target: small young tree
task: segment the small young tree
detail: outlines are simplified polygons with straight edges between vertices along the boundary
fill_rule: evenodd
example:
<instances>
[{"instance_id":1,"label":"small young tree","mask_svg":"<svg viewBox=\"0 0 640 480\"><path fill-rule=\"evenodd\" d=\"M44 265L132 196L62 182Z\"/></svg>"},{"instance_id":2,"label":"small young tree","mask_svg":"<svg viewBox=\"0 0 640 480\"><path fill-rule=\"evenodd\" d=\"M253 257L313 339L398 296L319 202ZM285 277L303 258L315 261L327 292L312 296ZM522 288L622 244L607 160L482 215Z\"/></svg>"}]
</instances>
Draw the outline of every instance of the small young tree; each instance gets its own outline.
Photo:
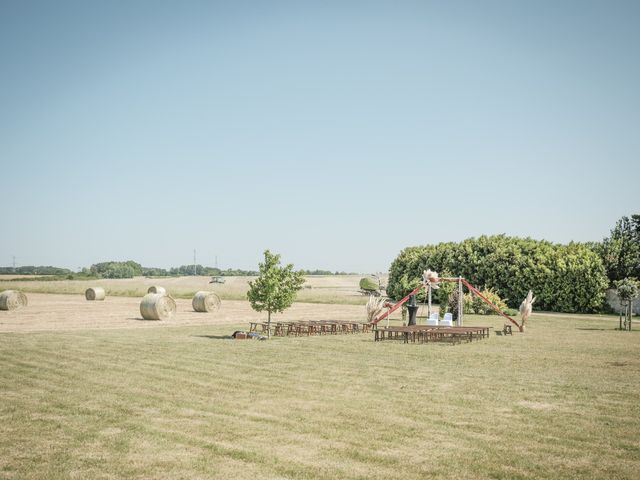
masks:
<instances>
[{"instance_id":1,"label":"small young tree","mask_svg":"<svg viewBox=\"0 0 640 480\"><path fill-rule=\"evenodd\" d=\"M635 279L629 278L625 278L625 279L614 282L617 289L617 294L620 300L621 306L620 325L620 329L623 330L622 315L622 309L624 306L624 315L625 319L624 324L624 329L631 330L631 320L633 308L633 300L638 297L639 291L639 284Z\"/></svg>"},{"instance_id":2,"label":"small young tree","mask_svg":"<svg viewBox=\"0 0 640 480\"><path fill-rule=\"evenodd\" d=\"M249 290L247 294L248 299L253 309L259 312L268 311L268 335L270 339L271 313L280 313L292 305L298 292L302 287L305 281L303 271L293 271L293 265L289 264L283 268L280 264L280 255L272 253L268 249L264 253L264 263L259 263L259 274L257 280L249 282Z\"/></svg>"}]
</instances>

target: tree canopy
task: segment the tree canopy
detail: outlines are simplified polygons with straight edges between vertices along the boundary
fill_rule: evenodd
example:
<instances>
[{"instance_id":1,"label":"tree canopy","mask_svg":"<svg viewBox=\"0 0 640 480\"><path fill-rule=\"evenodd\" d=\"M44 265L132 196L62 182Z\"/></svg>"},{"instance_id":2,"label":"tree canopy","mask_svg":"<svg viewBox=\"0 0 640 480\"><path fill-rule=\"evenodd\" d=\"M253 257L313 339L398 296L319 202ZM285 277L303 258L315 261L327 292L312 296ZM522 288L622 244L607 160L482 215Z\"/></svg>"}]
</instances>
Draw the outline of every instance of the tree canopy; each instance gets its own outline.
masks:
<instances>
[{"instance_id":1,"label":"tree canopy","mask_svg":"<svg viewBox=\"0 0 640 480\"><path fill-rule=\"evenodd\" d=\"M635 214L630 217L624 216L619 220L611 231L610 237L604 239L601 244L596 244L595 248L601 256L609 279L611 283L628 278L640 279L640 214Z\"/></svg>"}]
</instances>

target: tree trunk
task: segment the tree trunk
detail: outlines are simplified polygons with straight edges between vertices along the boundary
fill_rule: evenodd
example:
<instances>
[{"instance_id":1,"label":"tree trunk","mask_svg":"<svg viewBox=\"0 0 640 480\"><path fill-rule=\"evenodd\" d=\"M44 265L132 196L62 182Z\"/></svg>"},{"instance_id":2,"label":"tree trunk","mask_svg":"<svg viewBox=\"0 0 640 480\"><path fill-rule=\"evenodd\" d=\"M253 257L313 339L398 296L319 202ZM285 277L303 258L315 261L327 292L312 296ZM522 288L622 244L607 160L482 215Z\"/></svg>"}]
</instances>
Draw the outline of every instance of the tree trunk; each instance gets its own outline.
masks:
<instances>
[{"instance_id":1,"label":"tree trunk","mask_svg":"<svg viewBox=\"0 0 640 480\"><path fill-rule=\"evenodd\" d=\"M623 320L622 322L623 314L623 310L621 305L619 313L619 330L623 330Z\"/></svg>"},{"instance_id":2,"label":"tree trunk","mask_svg":"<svg viewBox=\"0 0 640 480\"><path fill-rule=\"evenodd\" d=\"M271 312L272 311L268 310L268 335L267 335L269 340L270 338L270 330L271 316Z\"/></svg>"}]
</instances>

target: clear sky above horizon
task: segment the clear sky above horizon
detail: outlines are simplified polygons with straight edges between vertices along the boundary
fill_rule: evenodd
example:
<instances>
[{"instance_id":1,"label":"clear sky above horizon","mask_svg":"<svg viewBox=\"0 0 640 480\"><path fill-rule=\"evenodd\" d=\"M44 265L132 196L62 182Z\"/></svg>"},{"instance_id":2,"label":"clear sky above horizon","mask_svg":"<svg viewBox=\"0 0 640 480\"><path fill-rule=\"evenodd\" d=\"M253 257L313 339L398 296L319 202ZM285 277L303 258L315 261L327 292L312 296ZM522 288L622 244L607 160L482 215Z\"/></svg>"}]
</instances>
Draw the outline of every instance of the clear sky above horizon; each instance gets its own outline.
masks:
<instances>
[{"instance_id":1,"label":"clear sky above horizon","mask_svg":"<svg viewBox=\"0 0 640 480\"><path fill-rule=\"evenodd\" d=\"M79 267L102 261L132 259L146 266L165 267L191 263L196 248L198 263L225 268L255 268L267 247L298 267L365 272L384 271L403 247L501 233L560 242L602 240L621 216L639 212L640 194L640 2L610 1L328 1L324 2L78 1L41 2L0 0L0 187L3 210L0 232L0 265L42 265Z\"/></svg>"}]
</instances>

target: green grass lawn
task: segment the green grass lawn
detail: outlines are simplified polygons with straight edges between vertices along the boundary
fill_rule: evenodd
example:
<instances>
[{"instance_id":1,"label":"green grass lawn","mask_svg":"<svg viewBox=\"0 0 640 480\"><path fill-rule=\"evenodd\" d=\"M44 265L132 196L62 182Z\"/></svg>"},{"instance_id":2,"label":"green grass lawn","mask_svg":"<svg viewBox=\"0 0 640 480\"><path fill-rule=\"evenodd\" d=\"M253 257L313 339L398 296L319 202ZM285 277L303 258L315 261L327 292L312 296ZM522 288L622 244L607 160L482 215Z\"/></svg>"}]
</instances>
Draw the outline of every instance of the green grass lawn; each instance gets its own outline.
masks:
<instances>
[{"instance_id":1,"label":"green grass lawn","mask_svg":"<svg viewBox=\"0 0 640 480\"><path fill-rule=\"evenodd\" d=\"M276 478L395 479L440 478L637 478L640 467L640 331L618 332L613 317L547 317L533 316L527 333L459 345L374 343L371 334L275 339L266 342L226 340L230 326L140 329L0 335L0 479L144 479L249 479ZM466 324L502 326L501 320L466 317Z\"/></svg>"}]
</instances>

